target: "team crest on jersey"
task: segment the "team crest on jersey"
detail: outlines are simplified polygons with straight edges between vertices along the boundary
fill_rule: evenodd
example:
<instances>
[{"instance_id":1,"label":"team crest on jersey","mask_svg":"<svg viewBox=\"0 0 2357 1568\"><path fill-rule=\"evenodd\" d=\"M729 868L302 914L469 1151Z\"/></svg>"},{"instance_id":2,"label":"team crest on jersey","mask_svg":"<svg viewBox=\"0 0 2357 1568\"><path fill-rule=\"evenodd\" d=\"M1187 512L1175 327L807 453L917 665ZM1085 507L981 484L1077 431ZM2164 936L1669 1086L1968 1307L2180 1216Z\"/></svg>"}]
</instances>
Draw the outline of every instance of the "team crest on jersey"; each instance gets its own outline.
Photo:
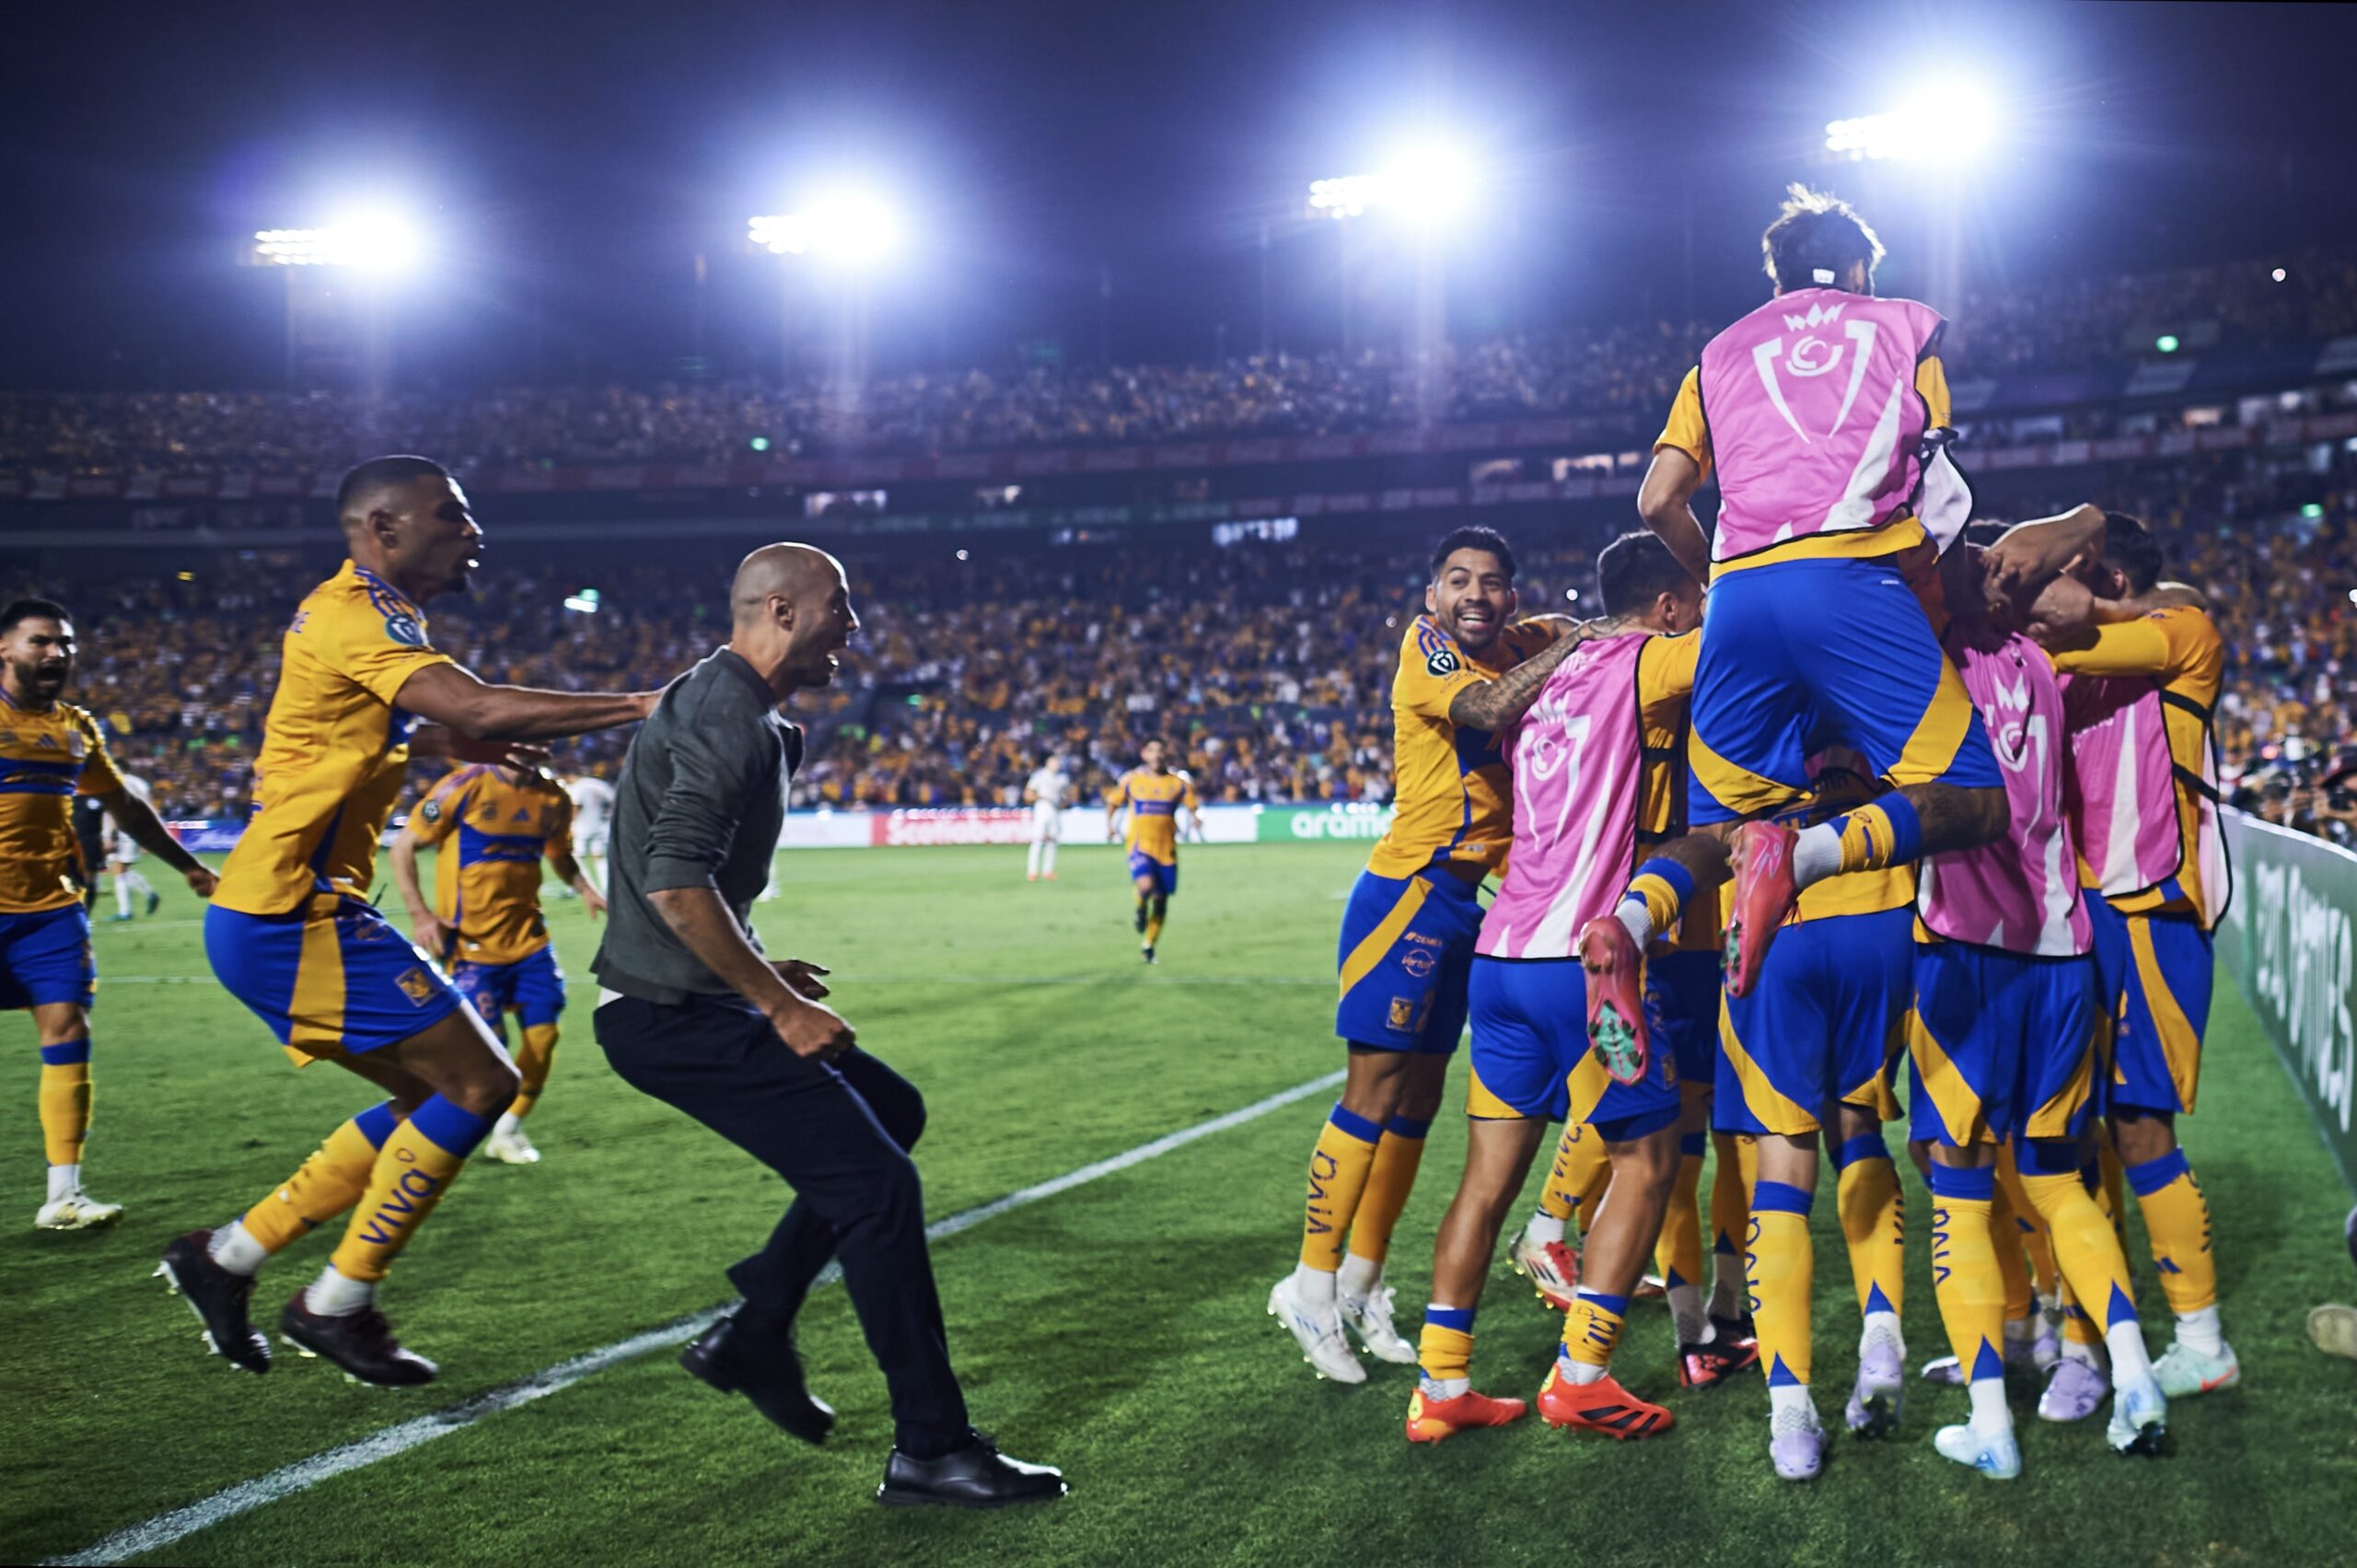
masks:
<instances>
[{"instance_id":1,"label":"team crest on jersey","mask_svg":"<svg viewBox=\"0 0 2357 1568\"><path fill-rule=\"evenodd\" d=\"M1461 666L1452 646L1443 645L1434 649L1428 656L1426 663L1428 673L1436 678L1446 678L1457 672Z\"/></svg>"},{"instance_id":2,"label":"team crest on jersey","mask_svg":"<svg viewBox=\"0 0 2357 1568\"><path fill-rule=\"evenodd\" d=\"M385 628L387 634L392 641L404 645L422 648L427 646L425 633L415 617L405 613L396 613L386 618Z\"/></svg>"},{"instance_id":3,"label":"team crest on jersey","mask_svg":"<svg viewBox=\"0 0 2357 1568\"><path fill-rule=\"evenodd\" d=\"M1412 1028L1416 1005L1411 998L1394 997L1388 1000L1387 1025L1392 1030L1404 1032Z\"/></svg>"},{"instance_id":4,"label":"team crest on jersey","mask_svg":"<svg viewBox=\"0 0 2357 1568\"><path fill-rule=\"evenodd\" d=\"M424 1005L433 1000L437 991L435 984L425 970L421 967L413 967L398 977L396 983L413 1005Z\"/></svg>"},{"instance_id":5,"label":"team crest on jersey","mask_svg":"<svg viewBox=\"0 0 2357 1568\"><path fill-rule=\"evenodd\" d=\"M438 822L441 816L441 807L438 800L429 799L421 807L420 815L424 822L431 824Z\"/></svg>"}]
</instances>

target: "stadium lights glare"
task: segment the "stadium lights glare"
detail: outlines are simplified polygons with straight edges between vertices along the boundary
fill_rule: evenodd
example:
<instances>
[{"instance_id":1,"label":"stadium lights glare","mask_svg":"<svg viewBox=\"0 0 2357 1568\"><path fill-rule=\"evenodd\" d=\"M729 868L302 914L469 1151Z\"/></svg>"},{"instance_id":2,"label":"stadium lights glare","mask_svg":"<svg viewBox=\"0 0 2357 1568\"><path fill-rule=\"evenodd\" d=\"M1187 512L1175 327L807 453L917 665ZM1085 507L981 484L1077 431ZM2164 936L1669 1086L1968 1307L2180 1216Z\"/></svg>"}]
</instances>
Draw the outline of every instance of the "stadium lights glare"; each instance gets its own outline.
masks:
<instances>
[{"instance_id":1,"label":"stadium lights glare","mask_svg":"<svg viewBox=\"0 0 2357 1568\"><path fill-rule=\"evenodd\" d=\"M1358 217L1376 209L1387 210L1416 222L1431 223L1453 215L1469 201L1476 176L1471 162L1449 149L1434 146L1412 150L1383 172L1329 178L1312 181L1307 201L1311 215L1340 220Z\"/></svg>"},{"instance_id":2,"label":"stadium lights glare","mask_svg":"<svg viewBox=\"0 0 2357 1568\"><path fill-rule=\"evenodd\" d=\"M2300 517L2306 520L2316 520L2322 517L2325 508L2319 504L2311 503L2301 505Z\"/></svg>"},{"instance_id":3,"label":"stadium lights glare","mask_svg":"<svg viewBox=\"0 0 2357 1568\"><path fill-rule=\"evenodd\" d=\"M894 250L901 238L898 215L883 202L863 193L824 197L799 213L753 216L749 220L748 238L753 245L775 254L812 254L849 261L873 261Z\"/></svg>"},{"instance_id":4,"label":"stadium lights glare","mask_svg":"<svg viewBox=\"0 0 2357 1568\"><path fill-rule=\"evenodd\" d=\"M1834 121L1826 126L1825 151L1850 160L1960 161L1985 148L1997 133L1999 117L1995 105L1984 92L1964 82L1935 83L1904 110Z\"/></svg>"},{"instance_id":5,"label":"stadium lights glare","mask_svg":"<svg viewBox=\"0 0 2357 1568\"><path fill-rule=\"evenodd\" d=\"M388 271L413 261L421 247L415 229L397 217L371 215L326 227L257 230L249 258L250 264L289 266L347 266Z\"/></svg>"},{"instance_id":6,"label":"stadium lights glare","mask_svg":"<svg viewBox=\"0 0 2357 1568\"><path fill-rule=\"evenodd\" d=\"M2285 281L2287 276L2286 270L2281 267L2277 267L2271 271L2271 278L2273 282L2280 284Z\"/></svg>"}]
</instances>

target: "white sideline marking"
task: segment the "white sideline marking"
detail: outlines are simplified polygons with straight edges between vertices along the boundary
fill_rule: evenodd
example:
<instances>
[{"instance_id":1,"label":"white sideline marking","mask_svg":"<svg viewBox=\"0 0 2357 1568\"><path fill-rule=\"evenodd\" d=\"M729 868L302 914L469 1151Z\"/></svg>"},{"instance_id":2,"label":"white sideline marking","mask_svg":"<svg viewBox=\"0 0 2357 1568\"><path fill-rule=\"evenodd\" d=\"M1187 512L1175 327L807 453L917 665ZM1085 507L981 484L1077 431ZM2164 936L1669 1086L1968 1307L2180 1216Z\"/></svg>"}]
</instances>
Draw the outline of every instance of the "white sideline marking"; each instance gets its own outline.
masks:
<instances>
[{"instance_id":1,"label":"white sideline marking","mask_svg":"<svg viewBox=\"0 0 2357 1568\"><path fill-rule=\"evenodd\" d=\"M160 1550L202 1530L343 1474L380 1462L497 1414L558 1392L593 1375L650 1353L682 1344L721 1317L726 1307L703 1311L554 1365L517 1382L482 1393L439 1411L406 1421L125 1528L73 1555L46 1560L51 1564L104 1564ZM933 1223L925 1232L935 1242L1005 1213L1057 1195L1258 1118L1339 1084L1346 1074L1339 1069L1216 1117ZM822 1285L841 1276L831 1264L817 1282Z\"/></svg>"}]
</instances>

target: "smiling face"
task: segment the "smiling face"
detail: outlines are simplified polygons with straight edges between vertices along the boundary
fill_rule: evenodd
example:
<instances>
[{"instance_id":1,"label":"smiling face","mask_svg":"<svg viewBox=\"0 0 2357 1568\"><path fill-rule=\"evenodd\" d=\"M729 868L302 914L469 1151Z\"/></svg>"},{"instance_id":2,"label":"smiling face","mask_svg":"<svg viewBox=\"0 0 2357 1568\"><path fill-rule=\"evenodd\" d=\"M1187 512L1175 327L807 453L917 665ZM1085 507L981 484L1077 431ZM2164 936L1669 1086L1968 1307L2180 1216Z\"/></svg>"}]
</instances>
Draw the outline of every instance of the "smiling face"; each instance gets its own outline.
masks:
<instances>
[{"instance_id":1,"label":"smiling face","mask_svg":"<svg viewBox=\"0 0 2357 1568\"><path fill-rule=\"evenodd\" d=\"M1487 650L1499 637L1515 614L1518 602L1505 566L1492 552L1468 547L1450 552L1427 589L1426 606L1438 623L1467 654L1477 656Z\"/></svg>"},{"instance_id":2,"label":"smiling face","mask_svg":"<svg viewBox=\"0 0 2357 1568\"><path fill-rule=\"evenodd\" d=\"M76 650L72 622L46 616L28 616L0 639L0 663L4 663L12 693L32 705L45 707L60 697L70 679Z\"/></svg>"}]
</instances>

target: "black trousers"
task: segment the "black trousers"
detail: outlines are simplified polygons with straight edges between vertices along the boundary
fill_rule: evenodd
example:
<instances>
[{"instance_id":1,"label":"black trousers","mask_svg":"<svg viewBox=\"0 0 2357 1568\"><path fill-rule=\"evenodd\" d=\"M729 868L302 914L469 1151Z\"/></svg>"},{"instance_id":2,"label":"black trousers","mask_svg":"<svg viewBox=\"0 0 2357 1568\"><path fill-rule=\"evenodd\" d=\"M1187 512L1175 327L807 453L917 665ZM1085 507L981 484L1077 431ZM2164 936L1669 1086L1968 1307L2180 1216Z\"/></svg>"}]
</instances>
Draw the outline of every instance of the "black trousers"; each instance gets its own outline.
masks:
<instances>
[{"instance_id":1,"label":"black trousers","mask_svg":"<svg viewBox=\"0 0 2357 1568\"><path fill-rule=\"evenodd\" d=\"M737 1322L749 1346L786 1345L795 1312L824 1265L837 1258L865 1335L888 1385L899 1447L918 1457L934 1457L963 1445L970 1429L962 1394L949 1364L942 1310L930 1264L920 1179L910 1152L925 1121L919 1091L881 1062L855 1049L831 1065L798 1055L783 1043L759 1011L737 998L696 997L672 1006L621 996L596 1009L595 1034L617 1074L633 1086L687 1113L777 1171L796 1195L762 1249L728 1271L746 1303Z\"/></svg>"}]
</instances>

